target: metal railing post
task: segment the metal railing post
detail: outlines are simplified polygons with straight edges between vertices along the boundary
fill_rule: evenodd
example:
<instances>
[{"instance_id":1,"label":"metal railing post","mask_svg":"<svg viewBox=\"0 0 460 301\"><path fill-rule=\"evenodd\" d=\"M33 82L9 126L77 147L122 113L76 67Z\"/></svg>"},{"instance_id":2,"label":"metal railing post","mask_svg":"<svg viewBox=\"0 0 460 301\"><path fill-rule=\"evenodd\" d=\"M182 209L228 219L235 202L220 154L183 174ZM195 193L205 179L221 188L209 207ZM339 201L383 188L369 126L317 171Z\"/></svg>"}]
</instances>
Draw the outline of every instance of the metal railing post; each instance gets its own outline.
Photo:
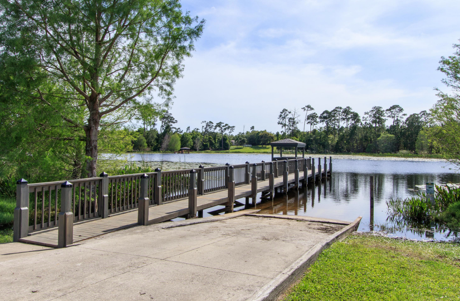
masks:
<instances>
[{"instance_id":1,"label":"metal railing post","mask_svg":"<svg viewBox=\"0 0 460 301\"><path fill-rule=\"evenodd\" d=\"M229 172L228 191L228 201L226 205L226 213L230 213L234 211L235 191L235 187L234 174L235 174L234 170L234 166L230 166L229 168Z\"/></svg>"},{"instance_id":2,"label":"metal railing post","mask_svg":"<svg viewBox=\"0 0 460 301\"><path fill-rule=\"evenodd\" d=\"M162 181L161 170L160 168L156 168L155 170L156 174L154 191L155 203L155 204L160 205L163 203L162 196Z\"/></svg>"},{"instance_id":3,"label":"metal railing post","mask_svg":"<svg viewBox=\"0 0 460 301\"><path fill-rule=\"evenodd\" d=\"M108 194L109 190L109 183L108 174L104 172L103 171L100 175L101 179L101 185L99 191L99 195L98 212L100 217L103 218L107 218L108 216L108 204L109 198Z\"/></svg>"},{"instance_id":4,"label":"metal railing post","mask_svg":"<svg viewBox=\"0 0 460 301\"><path fill-rule=\"evenodd\" d=\"M14 218L13 237L13 241L16 242L21 238L28 236L29 220L29 190L28 183L25 179L21 179L17 181L16 194L16 207L14 210Z\"/></svg>"},{"instance_id":5,"label":"metal railing post","mask_svg":"<svg viewBox=\"0 0 460 301\"><path fill-rule=\"evenodd\" d=\"M73 243L73 225L74 215L71 211L71 205L72 191L73 185L67 181L61 184L61 207L60 212L58 218L58 247L62 248Z\"/></svg>"},{"instance_id":6,"label":"metal railing post","mask_svg":"<svg viewBox=\"0 0 460 301\"><path fill-rule=\"evenodd\" d=\"M138 224L141 225L148 225L149 215L149 209L150 199L148 198L149 178L147 174L143 174L141 177L141 185L138 202Z\"/></svg>"},{"instance_id":7,"label":"metal railing post","mask_svg":"<svg viewBox=\"0 0 460 301\"><path fill-rule=\"evenodd\" d=\"M189 209L188 218L195 218L197 213L197 198L196 177L196 172L193 168L190 172L189 193L189 200L188 207Z\"/></svg>"}]
</instances>

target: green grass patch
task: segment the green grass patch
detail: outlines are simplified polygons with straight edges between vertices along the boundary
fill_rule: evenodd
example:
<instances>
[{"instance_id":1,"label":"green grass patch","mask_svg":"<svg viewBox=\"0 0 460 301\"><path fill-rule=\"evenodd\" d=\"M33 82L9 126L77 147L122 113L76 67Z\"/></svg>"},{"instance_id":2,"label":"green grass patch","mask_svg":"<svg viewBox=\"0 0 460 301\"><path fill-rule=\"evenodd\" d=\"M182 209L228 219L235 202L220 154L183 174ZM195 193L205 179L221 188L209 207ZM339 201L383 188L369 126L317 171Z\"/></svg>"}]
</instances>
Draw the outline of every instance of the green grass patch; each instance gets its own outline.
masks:
<instances>
[{"instance_id":1,"label":"green grass patch","mask_svg":"<svg viewBox=\"0 0 460 301\"><path fill-rule=\"evenodd\" d=\"M10 198L0 197L0 230L2 230L8 228L12 228L14 220L14 209L16 205L16 201L14 198Z\"/></svg>"},{"instance_id":2,"label":"green grass patch","mask_svg":"<svg viewBox=\"0 0 460 301\"><path fill-rule=\"evenodd\" d=\"M409 158L419 158L440 159L446 159L446 157L440 154L417 154L402 152L398 153L349 153L345 154L345 153L342 155L354 155L359 156L380 157L390 157Z\"/></svg>"},{"instance_id":3,"label":"green grass patch","mask_svg":"<svg viewBox=\"0 0 460 301\"><path fill-rule=\"evenodd\" d=\"M0 244L5 243L13 242L13 230L11 229L2 229L4 230L0 230Z\"/></svg>"},{"instance_id":4,"label":"green grass patch","mask_svg":"<svg viewBox=\"0 0 460 301\"><path fill-rule=\"evenodd\" d=\"M290 291L285 300L421 300L458 299L460 288L460 245L453 243L432 243L403 241L366 235L352 235L342 242L338 242L323 252L298 284Z\"/></svg>"}]
</instances>

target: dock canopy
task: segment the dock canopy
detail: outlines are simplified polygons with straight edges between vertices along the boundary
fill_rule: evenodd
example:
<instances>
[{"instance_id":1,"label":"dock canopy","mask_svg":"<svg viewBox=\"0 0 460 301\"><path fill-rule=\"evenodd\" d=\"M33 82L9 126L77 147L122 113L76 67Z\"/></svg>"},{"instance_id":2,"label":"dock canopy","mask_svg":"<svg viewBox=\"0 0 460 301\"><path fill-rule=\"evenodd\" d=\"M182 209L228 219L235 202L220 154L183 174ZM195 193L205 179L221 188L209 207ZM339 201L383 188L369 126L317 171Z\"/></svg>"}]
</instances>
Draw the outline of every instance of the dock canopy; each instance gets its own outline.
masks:
<instances>
[{"instance_id":1,"label":"dock canopy","mask_svg":"<svg viewBox=\"0 0 460 301\"><path fill-rule=\"evenodd\" d=\"M298 151L301 150L302 152L302 158L306 157L305 156L305 148L306 144L295 140L289 139L284 139L277 141L273 142L270 144L272 149L272 161L275 160L284 160L289 158L287 157L283 157L283 148L286 149L295 149L295 158L299 157L298 156ZM274 150L275 146L280 152L280 157L274 157Z\"/></svg>"}]
</instances>

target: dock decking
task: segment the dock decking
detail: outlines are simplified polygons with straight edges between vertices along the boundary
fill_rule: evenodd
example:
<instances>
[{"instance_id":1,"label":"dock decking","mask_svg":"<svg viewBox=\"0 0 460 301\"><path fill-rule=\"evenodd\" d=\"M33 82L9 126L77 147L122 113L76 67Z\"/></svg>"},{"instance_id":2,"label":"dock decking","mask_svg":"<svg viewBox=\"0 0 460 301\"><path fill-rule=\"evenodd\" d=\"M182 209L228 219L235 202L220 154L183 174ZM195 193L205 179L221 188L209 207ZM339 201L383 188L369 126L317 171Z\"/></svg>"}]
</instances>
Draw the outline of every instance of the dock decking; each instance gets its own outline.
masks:
<instances>
[{"instance_id":1,"label":"dock decking","mask_svg":"<svg viewBox=\"0 0 460 301\"><path fill-rule=\"evenodd\" d=\"M138 225L138 210L134 209L127 212L111 215L107 218L97 218L73 224L73 242L74 244L84 240ZM179 217L187 215L189 212L188 204L189 200L186 198L179 200L149 207L149 219L148 224L154 224L170 220ZM35 232L19 240L21 242L52 247L58 247L58 228L52 228L52 229ZM225 205L228 201L228 190L222 190L197 196L197 207L198 211L214 207L220 205ZM237 185L235 191L235 200L252 196L251 184ZM257 182L257 193L269 191L269 179ZM274 179L274 188L283 186L283 177L278 177ZM288 182L291 183L295 182L295 175L289 173ZM308 179L312 179L312 172L309 170ZM319 177L319 173L317 171L314 178ZM303 181L304 176L300 176L299 180Z\"/></svg>"}]
</instances>

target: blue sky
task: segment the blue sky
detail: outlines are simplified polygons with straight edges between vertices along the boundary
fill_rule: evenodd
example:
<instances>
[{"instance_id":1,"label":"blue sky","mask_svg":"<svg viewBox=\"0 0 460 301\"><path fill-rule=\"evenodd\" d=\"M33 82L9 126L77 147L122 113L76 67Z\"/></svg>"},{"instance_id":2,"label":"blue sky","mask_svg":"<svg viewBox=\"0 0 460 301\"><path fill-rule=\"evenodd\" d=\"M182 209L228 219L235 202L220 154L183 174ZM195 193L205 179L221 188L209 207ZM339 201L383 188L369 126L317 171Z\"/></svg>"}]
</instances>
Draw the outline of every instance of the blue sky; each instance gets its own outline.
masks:
<instances>
[{"instance_id":1,"label":"blue sky","mask_svg":"<svg viewBox=\"0 0 460 301\"><path fill-rule=\"evenodd\" d=\"M460 39L459 22L460 1L434 0L429 1L357 0L353 1L341 0L274 1L270 0L221 1L186 0L181 2L185 10L207 21L203 34L196 44L196 51L185 62L184 77L177 81L175 92L175 99L171 111L182 130L188 126L201 128L201 121L225 122L236 126L236 133L254 126L258 130L278 131L277 119L280 111L285 108L303 113L300 108L308 104L312 105L318 114L327 109L331 110L336 106L350 106L361 114L375 106L381 106L385 109L394 104L400 104L408 114L431 108L436 101L435 86L447 91L441 82L443 76L437 69L441 56L450 56L453 52L452 45Z\"/></svg>"}]
</instances>

